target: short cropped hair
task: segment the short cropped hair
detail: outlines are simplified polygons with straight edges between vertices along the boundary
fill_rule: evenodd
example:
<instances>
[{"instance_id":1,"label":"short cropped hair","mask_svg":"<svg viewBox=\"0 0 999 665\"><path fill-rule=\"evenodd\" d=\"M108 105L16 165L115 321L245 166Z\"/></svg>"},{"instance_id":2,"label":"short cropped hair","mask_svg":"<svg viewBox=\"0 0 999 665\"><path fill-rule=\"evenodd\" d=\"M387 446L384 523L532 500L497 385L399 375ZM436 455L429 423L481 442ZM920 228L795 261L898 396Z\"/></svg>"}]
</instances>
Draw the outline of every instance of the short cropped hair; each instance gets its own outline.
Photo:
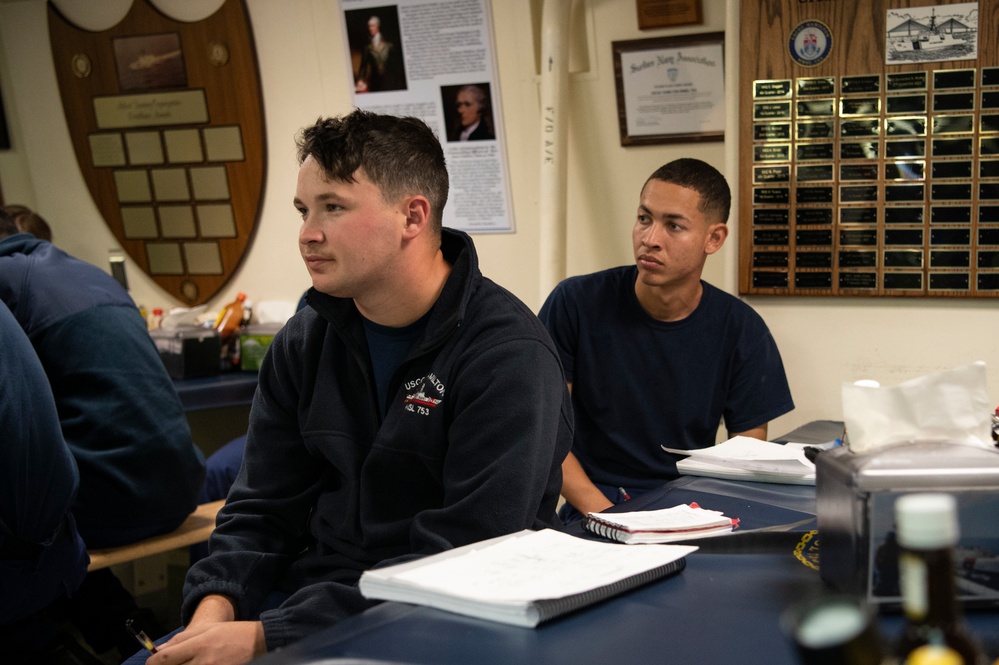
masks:
<instances>
[{"instance_id":1,"label":"short cropped hair","mask_svg":"<svg viewBox=\"0 0 999 665\"><path fill-rule=\"evenodd\" d=\"M645 184L653 180L657 180L692 189L700 195L700 211L710 217L715 217L725 224L729 216L731 204L731 193L728 183L719 171L707 163L695 158L681 158L672 161L658 168L647 180Z\"/></svg>"},{"instance_id":2,"label":"short cropped hair","mask_svg":"<svg viewBox=\"0 0 999 665\"><path fill-rule=\"evenodd\" d=\"M47 222L38 214L26 206L14 204L2 207L4 211L9 214L16 224L17 232L29 233L39 239L51 242L52 238L52 234L51 229Z\"/></svg>"},{"instance_id":3,"label":"short cropped hair","mask_svg":"<svg viewBox=\"0 0 999 665\"><path fill-rule=\"evenodd\" d=\"M328 179L344 182L356 181L355 175L359 168L379 188L385 202L393 202L404 196L419 194L427 198L431 205L430 218L432 231L439 237L449 188L449 180L444 154L439 140L432 130L419 118L384 115L358 109L344 116L319 119L314 125L304 128L297 139L299 164L312 156L320 166Z\"/></svg>"}]
</instances>

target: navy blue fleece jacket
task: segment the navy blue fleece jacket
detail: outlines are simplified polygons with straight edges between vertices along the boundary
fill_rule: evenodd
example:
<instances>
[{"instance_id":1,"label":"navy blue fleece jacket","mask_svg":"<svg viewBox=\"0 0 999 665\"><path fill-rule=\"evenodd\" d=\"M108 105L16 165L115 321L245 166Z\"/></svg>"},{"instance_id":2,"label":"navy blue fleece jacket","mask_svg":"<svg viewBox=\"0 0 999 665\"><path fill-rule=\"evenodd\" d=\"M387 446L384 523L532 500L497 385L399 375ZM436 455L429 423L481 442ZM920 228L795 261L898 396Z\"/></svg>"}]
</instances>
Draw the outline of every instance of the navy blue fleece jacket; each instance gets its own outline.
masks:
<instances>
[{"instance_id":1,"label":"navy blue fleece jacket","mask_svg":"<svg viewBox=\"0 0 999 665\"><path fill-rule=\"evenodd\" d=\"M79 468L80 488L72 510L88 548L116 546L174 529L194 510L204 476L204 456L192 443L190 430L177 392L146 329L145 322L128 293L106 272L28 234L15 234L0 241L0 295L27 334L45 369L55 398L63 434Z\"/></svg>"},{"instance_id":2,"label":"navy blue fleece jacket","mask_svg":"<svg viewBox=\"0 0 999 665\"><path fill-rule=\"evenodd\" d=\"M355 587L363 570L527 528L551 526L561 485L561 464L572 442L572 412L560 361L549 336L534 314L512 295L480 274L472 241L466 234L444 229L442 250L453 271L432 311L425 333L390 382L387 414L381 419L362 321L352 301L309 291L309 306L295 315L275 338L265 357L253 406L243 465L210 542L211 556L197 563L187 576L183 616L188 621L202 596L223 593L236 603L238 619L249 619L272 589L291 595L281 606L261 614L268 649L284 646L371 605Z\"/></svg>"}]
</instances>

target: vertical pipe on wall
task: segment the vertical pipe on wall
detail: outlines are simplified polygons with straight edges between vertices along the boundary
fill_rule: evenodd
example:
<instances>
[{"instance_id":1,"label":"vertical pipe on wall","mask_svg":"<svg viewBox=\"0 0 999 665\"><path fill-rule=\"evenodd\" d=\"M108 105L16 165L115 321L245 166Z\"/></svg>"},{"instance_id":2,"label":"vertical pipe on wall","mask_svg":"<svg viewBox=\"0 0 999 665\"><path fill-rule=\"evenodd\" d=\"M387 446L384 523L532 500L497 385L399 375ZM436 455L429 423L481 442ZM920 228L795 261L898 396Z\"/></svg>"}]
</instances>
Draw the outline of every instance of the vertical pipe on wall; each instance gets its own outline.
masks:
<instances>
[{"instance_id":1,"label":"vertical pipe on wall","mask_svg":"<svg viewBox=\"0 0 999 665\"><path fill-rule=\"evenodd\" d=\"M566 148L568 112L568 51L567 38L572 0L544 0L542 19L540 97L541 126L540 213L540 296L542 301L566 274L566 208L567 152Z\"/></svg>"},{"instance_id":2,"label":"vertical pipe on wall","mask_svg":"<svg viewBox=\"0 0 999 665\"><path fill-rule=\"evenodd\" d=\"M738 213L740 209L739 195L740 189L739 155L740 137L739 113L740 61L740 0L727 0L726 5L725 39L724 48L725 94L726 114L724 152L725 165L724 172L732 193L731 211L728 223L729 236L726 242L728 248L726 252L724 283L722 287L730 293L737 293L739 286L739 237L745 230Z\"/></svg>"}]
</instances>

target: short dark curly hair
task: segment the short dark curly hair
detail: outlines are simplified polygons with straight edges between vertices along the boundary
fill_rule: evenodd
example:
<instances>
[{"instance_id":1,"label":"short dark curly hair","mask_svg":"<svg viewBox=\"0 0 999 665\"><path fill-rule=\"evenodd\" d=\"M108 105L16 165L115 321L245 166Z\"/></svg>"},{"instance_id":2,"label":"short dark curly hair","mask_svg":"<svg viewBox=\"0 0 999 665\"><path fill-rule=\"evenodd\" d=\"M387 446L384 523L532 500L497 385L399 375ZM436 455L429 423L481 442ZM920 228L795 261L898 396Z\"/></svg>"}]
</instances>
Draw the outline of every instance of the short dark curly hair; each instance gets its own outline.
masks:
<instances>
[{"instance_id":1,"label":"short dark curly hair","mask_svg":"<svg viewBox=\"0 0 999 665\"><path fill-rule=\"evenodd\" d=\"M444 206L448 197L449 179L444 154L439 139L420 118L385 115L357 109L343 116L318 119L316 123L303 129L297 139L299 164L309 157L313 157L329 179L344 182L354 181L357 170L362 169L367 177L378 186L385 201L394 201L405 195L420 194L427 198L431 206L431 225L435 234L440 236Z\"/></svg>"},{"instance_id":2,"label":"short dark curly hair","mask_svg":"<svg viewBox=\"0 0 999 665\"><path fill-rule=\"evenodd\" d=\"M731 204L731 192L725 177L716 169L702 160L691 158L680 158L667 163L657 169L647 180L643 188L652 180L667 182L697 191L700 196L700 211L725 223L729 217Z\"/></svg>"}]
</instances>

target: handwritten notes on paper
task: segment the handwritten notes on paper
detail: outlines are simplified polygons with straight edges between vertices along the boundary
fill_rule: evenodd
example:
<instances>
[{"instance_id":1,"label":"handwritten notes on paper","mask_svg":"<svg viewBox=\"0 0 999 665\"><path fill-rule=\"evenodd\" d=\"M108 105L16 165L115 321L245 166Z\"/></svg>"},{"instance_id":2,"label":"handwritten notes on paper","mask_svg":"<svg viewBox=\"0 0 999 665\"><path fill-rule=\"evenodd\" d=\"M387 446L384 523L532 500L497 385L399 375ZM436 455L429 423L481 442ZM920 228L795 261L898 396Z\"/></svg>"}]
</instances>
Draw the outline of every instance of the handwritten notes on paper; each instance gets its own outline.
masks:
<instances>
[{"instance_id":1,"label":"handwritten notes on paper","mask_svg":"<svg viewBox=\"0 0 999 665\"><path fill-rule=\"evenodd\" d=\"M400 574L400 579L427 587L441 586L461 590L462 595L481 600L517 601L538 598L554 598L585 591L593 587L614 582L646 568L663 562L663 553L657 548L623 548L616 545L591 541L550 530L532 533L530 538L511 539L482 549L473 550L459 557L444 560ZM677 546L672 552L678 559L696 548ZM613 547L613 556L606 548Z\"/></svg>"}]
</instances>

